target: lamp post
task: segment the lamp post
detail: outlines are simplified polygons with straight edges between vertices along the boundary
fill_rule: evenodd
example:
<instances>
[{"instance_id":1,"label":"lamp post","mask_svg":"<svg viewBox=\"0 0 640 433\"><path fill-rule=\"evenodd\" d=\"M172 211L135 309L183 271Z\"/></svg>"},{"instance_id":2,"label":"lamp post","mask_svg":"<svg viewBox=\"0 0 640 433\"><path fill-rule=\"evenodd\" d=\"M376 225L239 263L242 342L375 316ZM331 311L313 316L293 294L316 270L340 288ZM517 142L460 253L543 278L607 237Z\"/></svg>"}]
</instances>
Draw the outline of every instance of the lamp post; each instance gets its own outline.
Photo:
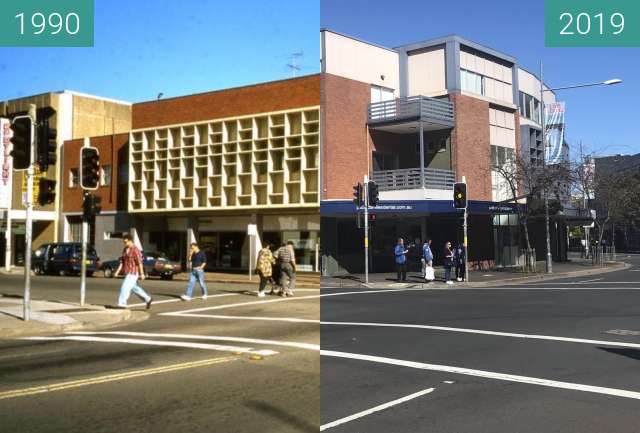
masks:
<instances>
[{"instance_id":1,"label":"lamp post","mask_svg":"<svg viewBox=\"0 0 640 433\"><path fill-rule=\"evenodd\" d=\"M544 97L544 92L553 92L553 91L570 89L606 85L613 85L622 83L622 80L618 79L610 79L605 81L552 88L544 89L543 78L543 64L540 60L540 74L539 78L540 82L540 99L541 113L542 141L544 150L543 163L546 168L547 162L548 147L546 140L546 121ZM545 223L546 245L546 265L547 273L552 273L552 258L550 240L550 231L549 224L550 220L549 211L548 195L545 187L543 191L544 197Z\"/></svg>"}]
</instances>

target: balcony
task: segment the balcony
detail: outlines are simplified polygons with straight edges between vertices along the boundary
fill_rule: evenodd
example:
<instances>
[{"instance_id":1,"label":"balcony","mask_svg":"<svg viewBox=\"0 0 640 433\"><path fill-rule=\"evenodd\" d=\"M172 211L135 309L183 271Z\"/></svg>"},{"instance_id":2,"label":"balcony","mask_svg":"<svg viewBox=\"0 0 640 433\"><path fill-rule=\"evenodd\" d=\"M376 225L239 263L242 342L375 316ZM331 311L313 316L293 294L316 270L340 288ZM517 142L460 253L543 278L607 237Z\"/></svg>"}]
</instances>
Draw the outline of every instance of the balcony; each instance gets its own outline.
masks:
<instances>
[{"instance_id":1,"label":"balcony","mask_svg":"<svg viewBox=\"0 0 640 433\"><path fill-rule=\"evenodd\" d=\"M401 124L410 124L414 130L415 126L421 123L425 130L434 130L452 128L454 125L454 109L453 104L447 100L421 96L413 96L378 102L369 104L368 111L368 123L371 128L392 130L391 126Z\"/></svg>"},{"instance_id":2,"label":"balcony","mask_svg":"<svg viewBox=\"0 0 640 433\"><path fill-rule=\"evenodd\" d=\"M372 173L371 180L375 181L380 191L414 190L418 189L439 190L453 190L453 186L455 182L455 172L451 170L425 168L425 174L424 185L421 185L421 172L420 168L403 169L376 171Z\"/></svg>"}]
</instances>

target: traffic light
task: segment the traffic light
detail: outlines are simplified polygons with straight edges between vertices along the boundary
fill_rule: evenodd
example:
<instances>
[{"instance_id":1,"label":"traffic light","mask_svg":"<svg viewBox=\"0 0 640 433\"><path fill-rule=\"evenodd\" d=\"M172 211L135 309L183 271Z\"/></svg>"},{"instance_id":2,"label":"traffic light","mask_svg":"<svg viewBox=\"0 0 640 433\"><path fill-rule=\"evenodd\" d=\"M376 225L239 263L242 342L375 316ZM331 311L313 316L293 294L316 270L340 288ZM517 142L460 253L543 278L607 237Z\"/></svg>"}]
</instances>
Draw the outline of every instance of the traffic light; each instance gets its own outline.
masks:
<instances>
[{"instance_id":1,"label":"traffic light","mask_svg":"<svg viewBox=\"0 0 640 433\"><path fill-rule=\"evenodd\" d=\"M377 206L377 205L379 201L379 192L377 184L373 181L369 181L368 184L368 205L373 207Z\"/></svg>"},{"instance_id":2,"label":"traffic light","mask_svg":"<svg viewBox=\"0 0 640 433\"><path fill-rule=\"evenodd\" d=\"M40 178L39 183L39 188L38 203L42 206L55 202L55 195L56 181L50 179Z\"/></svg>"},{"instance_id":3,"label":"traffic light","mask_svg":"<svg viewBox=\"0 0 640 433\"><path fill-rule=\"evenodd\" d=\"M12 150L10 153L13 159L13 168L16 170L25 170L29 168L31 164L32 150L32 121L30 117L26 116L21 116L14 119L10 128L12 131L12 137L10 140L12 144Z\"/></svg>"},{"instance_id":4,"label":"traffic light","mask_svg":"<svg viewBox=\"0 0 640 433\"><path fill-rule=\"evenodd\" d=\"M363 185L359 183L353 186L354 193L353 191L354 200L353 200L356 207L362 207L364 204L364 202Z\"/></svg>"},{"instance_id":5,"label":"traffic light","mask_svg":"<svg viewBox=\"0 0 640 433\"><path fill-rule=\"evenodd\" d=\"M370 228L374 228L377 220L377 218L376 214L372 213L370 213L368 214L369 222L368 224Z\"/></svg>"},{"instance_id":6,"label":"traffic light","mask_svg":"<svg viewBox=\"0 0 640 433\"><path fill-rule=\"evenodd\" d=\"M56 141L57 135L57 130L49 125L50 119L56 112L53 108L48 107L37 110L37 159L41 172L46 173L48 169L49 165L55 165L57 158L56 154L57 150L57 145Z\"/></svg>"},{"instance_id":7,"label":"traffic light","mask_svg":"<svg viewBox=\"0 0 640 433\"><path fill-rule=\"evenodd\" d=\"M101 198L92 194L86 193L85 192L83 202L83 218L86 222L93 217L101 213Z\"/></svg>"},{"instance_id":8,"label":"traffic light","mask_svg":"<svg viewBox=\"0 0 640 433\"><path fill-rule=\"evenodd\" d=\"M86 190L97 190L99 183L99 173L100 169L98 148L93 147L81 147L81 168L80 172L81 182L81 187Z\"/></svg>"},{"instance_id":9,"label":"traffic light","mask_svg":"<svg viewBox=\"0 0 640 433\"><path fill-rule=\"evenodd\" d=\"M454 197L453 199L454 203L454 207L460 209L467 209L467 187L466 183L454 183Z\"/></svg>"}]
</instances>

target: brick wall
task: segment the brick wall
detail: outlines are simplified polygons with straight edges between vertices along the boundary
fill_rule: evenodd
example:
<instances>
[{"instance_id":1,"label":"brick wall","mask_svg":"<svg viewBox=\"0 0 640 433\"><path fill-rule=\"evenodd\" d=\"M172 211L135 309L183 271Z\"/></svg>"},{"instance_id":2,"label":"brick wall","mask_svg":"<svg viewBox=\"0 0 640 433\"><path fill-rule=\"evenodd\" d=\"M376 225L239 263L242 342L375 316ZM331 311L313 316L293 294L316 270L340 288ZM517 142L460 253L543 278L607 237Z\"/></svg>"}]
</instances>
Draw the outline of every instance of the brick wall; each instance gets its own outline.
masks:
<instances>
[{"instance_id":1,"label":"brick wall","mask_svg":"<svg viewBox=\"0 0 640 433\"><path fill-rule=\"evenodd\" d=\"M452 157L453 165L458 182L462 176L466 176L469 200L492 201L492 190L490 168L490 140L489 117L489 103L469 96L458 94L451 94L450 99L455 105L455 127L452 133Z\"/></svg>"},{"instance_id":2,"label":"brick wall","mask_svg":"<svg viewBox=\"0 0 640 433\"><path fill-rule=\"evenodd\" d=\"M132 108L132 129L139 129L166 125L188 123L208 120L284 110L295 108L320 105L320 74L303 77L205 93L142 103L134 104Z\"/></svg>"},{"instance_id":3,"label":"brick wall","mask_svg":"<svg viewBox=\"0 0 640 433\"><path fill-rule=\"evenodd\" d=\"M128 146L129 138L128 134L119 134L90 138L90 144L99 150L101 166L111 166L111 184L99 187L95 194L102 198L101 206L103 211L127 210L128 187L119 185L118 182L120 166L128 162ZM80 148L84 145L84 140L73 140L63 143L63 166L61 191L63 200L62 205L63 212L82 212L82 189L78 186L73 188L69 187L70 169L80 167Z\"/></svg>"},{"instance_id":4,"label":"brick wall","mask_svg":"<svg viewBox=\"0 0 640 433\"><path fill-rule=\"evenodd\" d=\"M353 194L353 185L363 179L363 175L368 173L368 166L370 158L367 127L367 108L370 101L370 88L368 84L324 73L321 79L321 116L323 120L322 131L322 150L323 160L322 199L351 199Z\"/></svg>"}]
</instances>

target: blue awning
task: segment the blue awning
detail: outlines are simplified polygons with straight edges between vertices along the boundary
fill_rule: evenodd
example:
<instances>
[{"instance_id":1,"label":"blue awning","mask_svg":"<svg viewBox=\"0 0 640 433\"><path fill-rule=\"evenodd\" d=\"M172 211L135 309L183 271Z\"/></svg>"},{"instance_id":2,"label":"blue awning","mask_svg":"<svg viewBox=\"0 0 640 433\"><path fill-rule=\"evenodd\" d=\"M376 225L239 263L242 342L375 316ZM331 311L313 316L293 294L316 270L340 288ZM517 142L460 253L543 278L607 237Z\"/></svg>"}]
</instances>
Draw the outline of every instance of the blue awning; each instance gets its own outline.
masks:
<instances>
[{"instance_id":1,"label":"blue awning","mask_svg":"<svg viewBox=\"0 0 640 433\"><path fill-rule=\"evenodd\" d=\"M461 214L463 210L454 208L452 200L404 200L402 201L380 201L377 207L370 207L370 211L377 214L396 214L400 213L413 214ZM512 214L517 212L516 204L510 203L499 203L487 201L468 201L468 210L470 215ZM321 202L320 208L321 216L341 216L354 215L357 209L353 201L345 200L326 200Z\"/></svg>"}]
</instances>

